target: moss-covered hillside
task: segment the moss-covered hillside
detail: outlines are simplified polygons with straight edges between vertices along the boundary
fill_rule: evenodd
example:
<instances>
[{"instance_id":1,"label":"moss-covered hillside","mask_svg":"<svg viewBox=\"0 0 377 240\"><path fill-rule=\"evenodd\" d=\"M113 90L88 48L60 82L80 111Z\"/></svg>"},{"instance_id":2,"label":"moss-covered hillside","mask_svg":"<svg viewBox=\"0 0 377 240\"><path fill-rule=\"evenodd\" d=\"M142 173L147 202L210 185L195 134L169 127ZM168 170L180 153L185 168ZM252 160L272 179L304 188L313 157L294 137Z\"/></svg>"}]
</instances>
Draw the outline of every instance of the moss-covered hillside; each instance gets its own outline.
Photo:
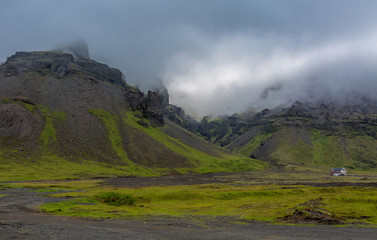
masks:
<instances>
[{"instance_id":1,"label":"moss-covered hillside","mask_svg":"<svg viewBox=\"0 0 377 240\"><path fill-rule=\"evenodd\" d=\"M238 115L210 120L203 119L199 131L209 140L239 154L266 161L272 165L282 167L289 164L307 164L315 166L342 167L349 169L367 170L377 168L377 102L364 98L356 103L351 101L347 103L326 103L305 104L298 102L289 107L272 110L267 109L258 114Z\"/></svg>"},{"instance_id":2,"label":"moss-covered hillside","mask_svg":"<svg viewBox=\"0 0 377 240\"><path fill-rule=\"evenodd\" d=\"M126 84L120 71L94 61L75 58L71 55L57 52L20 52L9 58L0 68L0 170L2 179L78 178L102 176L144 176L168 174L216 172L223 171L244 171L264 168L265 164L255 160L230 153L214 146L170 122L165 123L162 117L162 106L158 94L150 91L147 95Z\"/></svg>"}]
</instances>

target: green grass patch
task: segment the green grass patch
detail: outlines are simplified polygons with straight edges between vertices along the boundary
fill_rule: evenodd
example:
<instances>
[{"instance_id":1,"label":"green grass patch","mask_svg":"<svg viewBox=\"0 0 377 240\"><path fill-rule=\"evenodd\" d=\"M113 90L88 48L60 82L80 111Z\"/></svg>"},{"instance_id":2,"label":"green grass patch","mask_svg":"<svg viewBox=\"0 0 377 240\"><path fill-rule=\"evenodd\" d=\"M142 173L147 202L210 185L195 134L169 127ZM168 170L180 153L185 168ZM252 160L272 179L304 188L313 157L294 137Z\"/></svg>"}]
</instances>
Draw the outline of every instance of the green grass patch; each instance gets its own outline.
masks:
<instances>
[{"instance_id":1,"label":"green grass patch","mask_svg":"<svg viewBox=\"0 0 377 240\"><path fill-rule=\"evenodd\" d=\"M141 219L165 216L170 217L184 217L191 216L214 217L222 216L243 220L253 220L280 223L283 216L291 214L297 209L303 208L303 203L321 198L323 211L330 215L335 215L344 220L346 224L366 224L370 226L377 226L377 213L376 208L377 198L376 189L368 187L337 187L327 188L304 186L257 185L241 186L236 186L228 184L201 184L203 185L151 187L147 187L135 189L127 188L94 187L78 192L53 194L57 197L72 197L76 199L64 202L44 204L41 209L48 213L69 216L104 218L137 218Z\"/></svg>"},{"instance_id":2,"label":"green grass patch","mask_svg":"<svg viewBox=\"0 0 377 240\"><path fill-rule=\"evenodd\" d=\"M274 138L276 140L272 145L271 149L274 149L270 156L275 160L286 165L289 164L306 164L314 166L331 168L338 167L344 167L348 170L360 170L365 171L372 170L377 168L377 150L375 147L377 143L377 140L369 136L347 136L327 135L325 131L319 130L305 131L301 134L299 130L291 128L286 128L280 130Z\"/></svg>"},{"instance_id":3,"label":"green grass patch","mask_svg":"<svg viewBox=\"0 0 377 240\"><path fill-rule=\"evenodd\" d=\"M55 142L57 140L56 135L56 131L54 125L54 121L65 121L66 117L66 114L62 112L52 110L47 107L38 104L38 108L42 114L45 120L45 125L43 130L40 135L40 139L42 140L44 146L48 146L46 145L51 142Z\"/></svg>"},{"instance_id":4,"label":"green grass patch","mask_svg":"<svg viewBox=\"0 0 377 240\"><path fill-rule=\"evenodd\" d=\"M266 134L258 135L255 137L240 149L235 151L246 156L250 156L254 150L258 147L269 138L272 136L272 133L268 133Z\"/></svg>"},{"instance_id":5,"label":"green grass patch","mask_svg":"<svg viewBox=\"0 0 377 240\"><path fill-rule=\"evenodd\" d=\"M94 199L102 203L115 206L126 206L133 205L135 202L135 198L132 196L128 194L117 193L113 192L107 192L105 193L101 193L97 195L94 196Z\"/></svg>"},{"instance_id":6,"label":"green grass patch","mask_svg":"<svg viewBox=\"0 0 377 240\"><path fill-rule=\"evenodd\" d=\"M314 146L313 157L314 164L326 166L344 166L344 160L348 158L345 153L343 148L340 143L339 137L335 136L326 136L322 134L318 131L314 131L313 134L312 141Z\"/></svg>"},{"instance_id":7,"label":"green grass patch","mask_svg":"<svg viewBox=\"0 0 377 240\"><path fill-rule=\"evenodd\" d=\"M136 166L115 166L111 164L85 160L77 159L74 161L67 160L62 157L46 151L42 155L37 158L19 155L15 156L11 154L3 155L0 154L0 181L20 181L29 180L80 179L86 179L96 177L134 176L143 176L160 175L161 173L157 170L153 171Z\"/></svg>"},{"instance_id":8,"label":"green grass patch","mask_svg":"<svg viewBox=\"0 0 377 240\"><path fill-rule=\"evenodd\" d=\"M106 111L102 109L90 109L89 112L90 113L94 116L102 120L105 125L107 130L108 130L108 136L111 143L113 149L121 159L125 162L130 166L135 165L128 157L127 154L123 148L121 135L120 137L118 128L117 123L119 120L117 116L113 115Z\"/></svg>"},{"instance_id":9,"label":"green grass patch","mask_svg":"<svg viewBox=\"0 0 377 240\"><path fill-rule=\"evenodd\" d=\"M38 106L24 101L18 100L13 100L9 98L3 98L2 97L1 102L5 104L10 103L17 103L21 104L24 108L31 112L35 112L38 108Z\"/></svg>"},{"instance_id":10,"label":"green grass patch","mask_svg":"<svg viewBox=\"0 0 377 240\"><path fill-rule=\"evenodd\" d=\"M36 105L32 104L26 102L18 101L21 105L29 111L31 112L35 112L38 108Z\"/></svg>"},{"instance_id":11,"label":"green grass patch","mask_svg":"<svg viewBox=\"0 0 377 240\"><path fill-rule=\"evenodd\" d=\"M313 146L309 144L302 141L302 139L298 138L295 131L294 133L288 129L282 129L279 133L279 140L277 144L277 149L272 153L272 157L279 160L280 162L287 163L304 163L313 165Z\"/></svg>"}]
</instances>

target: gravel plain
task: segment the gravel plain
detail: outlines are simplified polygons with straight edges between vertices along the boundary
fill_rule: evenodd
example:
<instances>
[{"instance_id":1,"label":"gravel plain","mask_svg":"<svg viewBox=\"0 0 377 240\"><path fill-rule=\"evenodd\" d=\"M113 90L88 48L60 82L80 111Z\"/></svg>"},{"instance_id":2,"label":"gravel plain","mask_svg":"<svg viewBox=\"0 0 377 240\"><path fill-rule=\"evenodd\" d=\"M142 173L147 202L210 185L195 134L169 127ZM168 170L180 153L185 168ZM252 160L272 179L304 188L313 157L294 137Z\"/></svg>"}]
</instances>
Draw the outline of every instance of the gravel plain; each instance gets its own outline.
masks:
<instances>
[{"instance_id":1,"label":"gravel plain","mask_svg":"<svg viewBox=\"0 0 377 240\"><path fill-rule=\"evenodd\" d=\"M161 217L161 219L145 220L97 220L55 216L44 214L38 210L38 206L44 203L63 200L58 198L49 198L47 193L38 192L34 189L18 188L0 190L1 195L7 195L0 198L0 239L100 239L343 239L377 239L377 228L357 227L307 226L278 225L256 222L234 223L233 219L225 218L207 219L191 218L179 218ZM202 182L211 182L226 181L220 179L229 179L223 174L205 175L198 178L190 176L173 176L149 179L145 178L127 178L105 179L105 183L110 185L135 187L157 185L193 184L196 180Z\"/></svg>"}]
</instances>

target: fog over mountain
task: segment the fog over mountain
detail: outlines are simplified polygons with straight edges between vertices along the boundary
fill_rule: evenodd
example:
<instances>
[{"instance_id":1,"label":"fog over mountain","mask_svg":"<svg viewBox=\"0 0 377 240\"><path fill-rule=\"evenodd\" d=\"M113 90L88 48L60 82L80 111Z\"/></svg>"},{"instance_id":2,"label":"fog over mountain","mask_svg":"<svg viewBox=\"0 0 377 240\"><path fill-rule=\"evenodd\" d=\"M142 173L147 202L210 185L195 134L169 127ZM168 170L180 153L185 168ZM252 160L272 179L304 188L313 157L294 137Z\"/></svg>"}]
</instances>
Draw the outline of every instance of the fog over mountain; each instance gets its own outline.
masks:
<instances>
[{"instance_id":1,"label":"fog over mountain","mask_svg":"<svg viewBox=\"0 0 377 240\"><path fill-rule=\"evenodd\" d=\"M223 114L275 106L297 100L318 100L329 97L341 100L349 100L351 96L364 94L372 97L377 89L377 13L377 1L329 0L325 1L311 0L240 0L236 1L220 0L106 0L57 1L53 0L1 0L0 17L0 62L17 51L48 50L77 39L83 39L88 43L91 58L122 70L128 82L146 89L155 87L162 81L169 91L172 103L182 107L188 112L197 116Z\"/></svg>"}]
</instances>

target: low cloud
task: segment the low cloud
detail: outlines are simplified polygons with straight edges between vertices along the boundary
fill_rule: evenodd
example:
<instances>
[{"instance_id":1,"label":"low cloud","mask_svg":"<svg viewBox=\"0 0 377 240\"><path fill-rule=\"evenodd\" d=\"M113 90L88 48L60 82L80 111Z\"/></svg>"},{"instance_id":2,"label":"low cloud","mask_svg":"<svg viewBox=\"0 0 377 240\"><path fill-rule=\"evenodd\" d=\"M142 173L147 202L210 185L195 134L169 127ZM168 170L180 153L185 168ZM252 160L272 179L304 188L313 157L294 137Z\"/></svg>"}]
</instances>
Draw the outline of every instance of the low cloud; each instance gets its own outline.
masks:
<instances>
[{"instance_id":1,"label":"low cloud","mask_svg":"<svg viewBox=\"0 0 377 240\"><path fill-rule=\"evenodd\" d=\"M253 109L270 108L297 100L316 100L328 97L347 99L350 94L373 95L377 88L377 46L377 1L331 0L327 1L303 0L240 0L236 1L222 0L123 0L83 0L79 1L37 0L2 1L0 12L0 62L17 51L49 50L60 44L82 39L88 43L90 58L120 69L125 75L128 83L139 86L144 90L155 87L162 81L168 88L172 103L180 106L195 116L226 114Z\"/></svg>"},{"instance_id":2,"label":"low cloud","mask_svg":"<svg viewBox=\"0 0 377 240\"><path fill-rule=\"evenodd\" d=\"M377 35L370 34L349 39L343 39L301 49L293 48L295 42L287 41L280 41L280 36L272 35L258 38L249 33L227 36L216 40L204 35L198 36L202 51L199 56L190 52L183 52L173 57L164 77L170 92L172 102L183 106L189 111L200 116L205 115L227 114L252 109L258 110L268 107L273 107L298 100L319 100L326 97L341 97L356 92L369 95L377 91L377 45L375 45Z\"/></svg>"}]
</instances>

